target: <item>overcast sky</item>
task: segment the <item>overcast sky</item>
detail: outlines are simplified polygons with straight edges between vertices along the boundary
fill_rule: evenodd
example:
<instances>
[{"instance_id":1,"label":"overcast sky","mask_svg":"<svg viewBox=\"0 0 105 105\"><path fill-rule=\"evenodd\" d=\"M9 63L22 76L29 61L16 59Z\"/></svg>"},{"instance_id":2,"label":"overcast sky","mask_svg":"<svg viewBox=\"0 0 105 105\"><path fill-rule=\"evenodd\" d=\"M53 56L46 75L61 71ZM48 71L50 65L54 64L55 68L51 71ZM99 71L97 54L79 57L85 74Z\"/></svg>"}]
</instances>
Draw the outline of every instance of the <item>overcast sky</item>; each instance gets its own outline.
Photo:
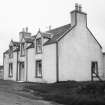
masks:
<instances>
[{"instance_id":1,"label":"overcast sky","mask_svg":"<svg viewBox=\"0 0 105 105\"><path fill-rule=\"evenodd\" d=\"M33 33L31 34L36 34L39 28L43 31L48 30L48 28L51 24L52 28L53 28L70 23L70 18L71 20L70 14L70 10L71 12L74 8L76 2L77 3L82 4L82 7L83 11L87 13L88 26L96 38L100 43L105 50L105 0L0 0L0 64L4 63L3 62L3 52L8 49L11 38L12 39L16 41L18 41L19 37L18 33L22 30L23 27L29 27L29 31Z\"/></svg>"}]
</instances>

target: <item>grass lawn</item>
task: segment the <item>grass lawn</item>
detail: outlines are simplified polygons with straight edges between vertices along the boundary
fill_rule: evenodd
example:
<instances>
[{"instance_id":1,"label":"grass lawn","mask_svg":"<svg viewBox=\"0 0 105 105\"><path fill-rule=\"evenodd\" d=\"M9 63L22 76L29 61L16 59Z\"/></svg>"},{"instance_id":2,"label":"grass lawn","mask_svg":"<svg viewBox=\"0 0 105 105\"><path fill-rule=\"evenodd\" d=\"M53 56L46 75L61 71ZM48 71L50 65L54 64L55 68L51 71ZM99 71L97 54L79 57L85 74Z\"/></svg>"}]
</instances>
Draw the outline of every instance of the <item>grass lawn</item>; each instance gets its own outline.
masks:
<instances>
[{"instance_id":1,"label":"grass lawn","mask_svg":"<svg viewBox=\"0 0 105 105\"><path fill-rule=\"evenodd\" d=\"M63 82L50 84L36 83L25 83L24 90L27 91L31 91L35 96L39 96L43 97L44 100L47 100L52 101L66 105L105 105L105 82L80 82L70 81L66 81L68 82Z\"/></svg>"}]
</instances>

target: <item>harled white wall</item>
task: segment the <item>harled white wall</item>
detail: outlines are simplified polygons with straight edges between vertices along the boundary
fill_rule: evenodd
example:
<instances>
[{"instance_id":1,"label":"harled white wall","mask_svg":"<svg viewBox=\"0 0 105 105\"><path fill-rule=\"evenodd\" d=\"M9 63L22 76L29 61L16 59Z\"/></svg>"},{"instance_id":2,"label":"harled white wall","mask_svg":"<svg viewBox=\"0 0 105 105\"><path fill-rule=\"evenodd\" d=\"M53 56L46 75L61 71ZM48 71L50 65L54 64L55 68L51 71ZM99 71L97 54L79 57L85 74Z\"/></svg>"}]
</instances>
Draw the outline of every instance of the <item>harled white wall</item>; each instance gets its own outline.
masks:
<instances>
[{"instance_id":1,"label":"harled white wall","mask_svg":"<svg viewBox=\"0 0 105 105\"><path fill-rule=\"evenodd\" d=\"M27 75L28 79L26 80L33 82L44 82L43 78L36 78L36 64L35 66L36 62L35 64L36 60L42 60L43 63L42 56L42 54L37 54L36 56L35 52L35 48L31 48L29 49L28 49L27 53L28 51L27 55L28 53L28 68ZM42 70L43 72L43 68L42 66Z\"/></svg>"},{"instance_id":2,"label":"harled white wall","mask_svg":"<svg viewBox=\"0 0 105 105\"><path fill-rule=\"evenodd\" d=\"M105 81L105 54L103 54L103 66L104 66L103 70L104 72L103 71L104 79Z\"/></svg>"},{"instance_id":3,"label":"harled white wall","mask_svg":"<svg viewBox=\"0 0 105 105\"><path fill-rule=\"evenodd\" d=\"M59 73L60 81L72 80L81 81L86 81L91 80L91 62L94 61L98 61L98 68L99 74L102 79L103 75L103 64L101 48L99 46L96 41L88 30L84 27L78 25L74 28L64 37L59 41Z\"/></svg>"},{"instance_id":4,"label":"harled white wall","mask_svg":"<svg viewBox=\"0 0 105 105\"><path fill-rule=\"evenodd\" d=\"M49 44L51 45L44 46L43 60L42 63L43 61L43 79L47 82L51 82L49 83L54 82L56 82L56 44Z\"/></svg>"},{"instance_id":5,"label":"harled white wall","mask_svg":"<svg viewBox=\"0 0 105 105\"><path fill-rule=\"evenodd\" d=\"M4 63L4 80L15 80L16 82L16 78L17 68L17 52L14 52L13 54L13 58L9 59L9 54L5 54ZM13 65L13 77L9 77L8 75L9 71L9 63L12 63Z\"/></svg>"},{"instance_id":6,"label":"harled white wall","mask_svg":"<svg viewBox=\"0 0 105 105\"><path fill-rule=\"evenodd\" d=\"M4 80L7 80L8 79L8 75L9 63L9 56L10 55L6 54L4 56Z\"/></svg>"}]
</instances>

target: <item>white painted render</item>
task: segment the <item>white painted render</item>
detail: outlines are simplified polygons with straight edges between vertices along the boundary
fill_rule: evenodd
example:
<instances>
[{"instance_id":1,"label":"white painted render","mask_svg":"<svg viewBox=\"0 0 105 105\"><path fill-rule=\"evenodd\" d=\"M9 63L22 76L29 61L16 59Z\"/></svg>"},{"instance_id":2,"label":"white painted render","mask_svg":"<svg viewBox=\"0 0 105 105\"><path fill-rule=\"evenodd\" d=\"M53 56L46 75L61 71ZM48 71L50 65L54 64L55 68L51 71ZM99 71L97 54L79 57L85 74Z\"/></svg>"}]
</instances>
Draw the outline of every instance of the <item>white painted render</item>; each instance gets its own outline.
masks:
<instances>
[{"instance_id":1,"label":"white painted render","mask_svg":"<svg viewBox=\"0 0 105 105\"><path fill-rule=\"evenodd\" d=\"M56 44L49 44L51 45L44 46L43 59L42 63L43 61L43 79L47 82L51 82L49 83L54 82L56 82Z\"/></svg>"},{"instance_id":2,"label":"white painted render","mask_svg":"<svg viewBox=\"0 0 105 105\"><path fill-rule=\"evenodd\" d=\"M9 63L9 55L8 54L4 54L4 59L3 57L4 61L4 80L8 80L8 75Z\"/></svg>"},{"instance_id":3,"label":"white painted render","mask_svg":"<svg viewBox=\"0 0 105 105\"><path fill-rule=\"evenodd\" d=\"M78 25L72 29L67 35L60 40L58 45L59 47L59 77L60 81L72 80L81 81L86 81L91 80L91 62L94 61L98 61L98 68L99 74L102 79L103 75L103 63L102 52L100 47L96 41L91 34L84 25Z\"/></svg>"},{"instance_id":4,"label":"white painted render","mask_svg":"<svg viewBox=\"0 0 105 105\"><path fill-rule=\"evenodd\" d=\"M7 54L5 54L4 63L4 79L7 80L5 79L12 80L16 81L17 69L17 52L14 52L13 54L13 58L10 58L9 60L9 55ZM9 77L8 73L9 75L9 63L12 63L13 65L13 77Z\"/></svg>"},{"instance_id":5,"label":"white painted render","mask_svg":"<svg viewBox=\"0 0 105 105\"><path fill-rule=\"evenodd\" d=\"M44 49L42 54L35 54L35 48L28 49L28 73L27 71L28 77L28 81L35 82L48 82L46 83L52 82L56 82L56 53L55 48L56 50L56 44L50 44L52 45L44 46L43 50ZM35 61L37 60L42 60L42 78L36 78L36 67L35 63L36 65Z\"/></svg>"},{"instance_id":6,"label":"white painted render","mask_svg":"<svg viewBox=\"0 0 105 105\"><path fill-rule=\"evenodd\" d=\"M42 60L42 55L41 54L38 54L37 56L35 55L35 48L28 49L28 71L27 71L28 78L27 81L31 81L31 82L46 82L43 80L43 78L36 78L36 65L35 64L37 64L35 63L36 62L36 60ZM42 70L43 70L43 67ZM36 56L36 57L35 57Z\"/></svg>"},{"instance_id":7,"label":"white painted render","mask_svg":"<svg viewBox=\"0 0 105 105\"><path fill-rule=\"evenodd\" d=\"M104 73L103 71L104 79L105 81L105 54L103 54L103 69Z\"/></svg>"}]
</instances>

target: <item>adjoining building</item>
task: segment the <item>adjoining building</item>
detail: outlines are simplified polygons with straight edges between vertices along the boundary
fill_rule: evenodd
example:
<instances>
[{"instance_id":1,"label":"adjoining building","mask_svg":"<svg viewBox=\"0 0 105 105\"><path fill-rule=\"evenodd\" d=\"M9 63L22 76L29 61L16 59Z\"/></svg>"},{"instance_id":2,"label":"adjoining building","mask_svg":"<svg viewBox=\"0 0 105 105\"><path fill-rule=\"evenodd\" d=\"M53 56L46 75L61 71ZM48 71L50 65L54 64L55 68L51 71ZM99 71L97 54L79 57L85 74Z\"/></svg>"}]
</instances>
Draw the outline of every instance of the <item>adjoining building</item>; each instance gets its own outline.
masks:
<instances>
[{"instance_id":1,"label":"adjoining building","mask_svg":"<svg viewBox=\"0 0 105 105\"><path fill-rule=\"evenodd\" d=\"M9 49L3 54L4 56L4 78L5 80L24 81L37 82L50 83L55 82L72 80L79 81L104 80L104 65L102 48L100 44L89 29L87 25L87 15L86 13L82 11L82 9L81 5L76 4L75 6L75 10L71 11L71 25L70 23L60 27L53 29L51 29L45 32L38 31L37 34L32 36L30 32L28 32L28 28L21 30L23 31L19 33L19 42L16 42L12 40L11 41L9 45Z\"/></svg>"}]
</instances>

